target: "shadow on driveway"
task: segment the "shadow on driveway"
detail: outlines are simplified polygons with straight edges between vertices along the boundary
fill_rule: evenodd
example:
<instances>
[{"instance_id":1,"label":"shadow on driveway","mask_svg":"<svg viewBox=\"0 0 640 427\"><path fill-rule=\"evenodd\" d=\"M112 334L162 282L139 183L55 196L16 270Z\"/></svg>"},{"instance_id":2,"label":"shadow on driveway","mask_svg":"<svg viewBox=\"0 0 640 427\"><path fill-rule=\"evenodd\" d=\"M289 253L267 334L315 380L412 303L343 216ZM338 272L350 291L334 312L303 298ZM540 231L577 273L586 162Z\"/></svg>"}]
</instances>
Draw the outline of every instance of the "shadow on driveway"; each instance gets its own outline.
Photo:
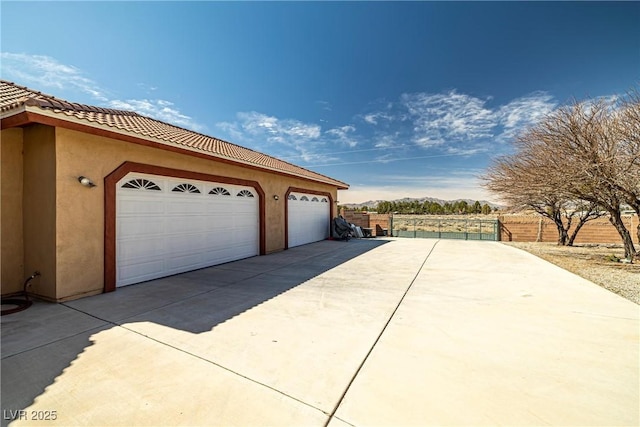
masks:
<instances>
[{"instance_id":1,"label":"shadow on driveway","mask_svg":"<svg viewBox=\"0 0 640 427\"><path fill-rule=\"evenodd\" d=\"M255 257L121 288L113 292L59 304L37 302L28 310L2 318L2 425L8 425L12 420L31 415L20 412L31 405L73 362L78 356L93 345L92 335L127 323L149 322L196 334L210 331L218 325L307 281L387 242L372 239L347 241L323 241L264 256Z\"/></svg>"}]
</instances>

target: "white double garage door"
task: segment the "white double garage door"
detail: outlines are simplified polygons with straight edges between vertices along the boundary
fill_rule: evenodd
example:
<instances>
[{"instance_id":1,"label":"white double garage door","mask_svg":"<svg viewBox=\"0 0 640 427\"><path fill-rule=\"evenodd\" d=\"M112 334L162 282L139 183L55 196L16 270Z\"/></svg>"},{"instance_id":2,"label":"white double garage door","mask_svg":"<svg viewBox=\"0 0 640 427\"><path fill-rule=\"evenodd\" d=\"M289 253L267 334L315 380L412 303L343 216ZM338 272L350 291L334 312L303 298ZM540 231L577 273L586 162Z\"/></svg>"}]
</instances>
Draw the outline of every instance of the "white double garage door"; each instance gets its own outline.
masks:
<instances>
[{"instance_id":1,"label":"white double garage door","mask_svg":"<svg viewBox=\"0 0 640 427\"><path fill-rule=\"evenodd\" d=\"M200 181L136 173L129 174L117 183L116 198L116 286L123 286L258 255L260 251L260 200L256 188L232 184ZM329 203L311 202L314 197L321 197L299 193L291 193L296 199L305 197L308 201L288 200L289 247L324 239L328 236L329 213L328 209ZM324 222L320 227L320 213L309 215L310 204L317 208L325 207Z\"/></svg>"}]
</instances>

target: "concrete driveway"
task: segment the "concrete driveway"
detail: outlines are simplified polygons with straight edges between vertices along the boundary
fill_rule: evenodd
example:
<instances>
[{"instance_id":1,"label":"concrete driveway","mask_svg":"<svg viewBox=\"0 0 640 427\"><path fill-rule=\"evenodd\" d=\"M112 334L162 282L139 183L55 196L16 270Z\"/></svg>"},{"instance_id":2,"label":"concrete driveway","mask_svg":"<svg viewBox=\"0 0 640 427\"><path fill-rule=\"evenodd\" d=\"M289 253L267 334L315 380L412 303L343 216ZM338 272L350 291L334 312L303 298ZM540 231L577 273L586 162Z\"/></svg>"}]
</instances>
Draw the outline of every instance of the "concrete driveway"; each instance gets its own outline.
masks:
<instances>
[{"instance_id":1,"label":"concrete driveway","mask_svg":"<svg viewBox=\"0 0 640 427\"><path fill-rule=\"evenodd\" d=\"M2 425L121 426L204 425L244 426L485 425L640 425L639 306L520 250L493 242L388 239L325 241L266 256L258 257L118 289L112 293L61 304L37 303L26 311L2 317Z\"/></svg>"}]
</instances>

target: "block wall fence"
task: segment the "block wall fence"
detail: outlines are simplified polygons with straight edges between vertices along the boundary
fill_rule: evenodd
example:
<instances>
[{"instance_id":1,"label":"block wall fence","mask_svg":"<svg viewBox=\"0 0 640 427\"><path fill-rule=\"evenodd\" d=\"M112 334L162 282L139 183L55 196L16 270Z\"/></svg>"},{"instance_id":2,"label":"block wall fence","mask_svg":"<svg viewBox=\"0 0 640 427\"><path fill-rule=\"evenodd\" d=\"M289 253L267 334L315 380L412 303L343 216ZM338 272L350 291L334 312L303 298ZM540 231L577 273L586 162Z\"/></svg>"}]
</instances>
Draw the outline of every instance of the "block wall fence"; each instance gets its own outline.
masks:
<instances>
[{"instance_id":1,"label":"block wall fence","mask_svg":"<svg viewBox=\"0 0 640 427\"><path fill-rule=\"evenodd\" d=\"M557 242L558 234L556 226L552 221L546 218L532 216L502 215L498 217L500 228L500 233L501 241L528 242ZM601 243L621 244L622 240L620 236L613 225L609 222L608 218L598 218L598 219L587 222L579 232L574 243L578 244ZM638 224L638 217L635 215L624 215L623 220L632 237L634 243L638 244L637 228ZM573 231L573 227L569 231L569 235Z\"/></svg>"},{"instance_id":2,"label":"block wall fence","mask_svg":"<svg viewBox=\"0 0 640 427\"><path fill-rule=\"evenodd\" d=\"M382 236L384 235L382 230L389 230L391 215L387 214L365 213L357 211L349 210L342 208L341 214L347 222L363 228L372 228L372 235L377 236ZM388 232L389 236L392 233Z\"/></svg>"},{"instance_id":3,"label":"block wall fence","mask_svg":"<svg viewBox=\"0 0 640 427\"><path fill-rule=\"evenodd\" d=\"M500 230L500 240L518 242L557 242L558 235L556 226L551 220L536 216L514 215L500 215L498 218ZM587 222L578 233L575 243L580 244L598 243L621 244L622 240L616 230L606 217ZM373 235L382 236L381 229L389 229L392 215L388 214L366 213L342 208L341 214L348 222L364 228L372 228ZM638 219L637 215L624 215L623 219L630 233L635 244L639 244L637 233Z\"/></svg>"}]
</instances>

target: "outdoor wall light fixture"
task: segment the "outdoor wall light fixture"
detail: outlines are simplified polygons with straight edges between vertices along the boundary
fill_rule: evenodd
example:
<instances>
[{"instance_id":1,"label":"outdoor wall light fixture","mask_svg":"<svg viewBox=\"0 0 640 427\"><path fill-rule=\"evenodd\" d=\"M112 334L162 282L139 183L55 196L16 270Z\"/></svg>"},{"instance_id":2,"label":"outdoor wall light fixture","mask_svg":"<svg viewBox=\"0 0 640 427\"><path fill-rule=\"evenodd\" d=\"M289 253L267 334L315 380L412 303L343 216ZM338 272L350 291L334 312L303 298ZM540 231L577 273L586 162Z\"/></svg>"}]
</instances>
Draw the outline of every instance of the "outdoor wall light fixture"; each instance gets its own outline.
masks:
<instances>
[{"instance_id":1,"label":"outdoor wall light fixture","mask_svg":"<svg viewBox=\"0 0 640 427\"><path fill-rule=\"evenodd\" d=\"M276 201L279 200L279 196L278 195L274 195L273 197L275 201L276 199Z\"/></svg>"},{"instance_id":2,"label":"outdoor wall light fixture","mask_svg":"<svg viewBox=\"0 0 640 427\"><path fill-rule=\"evenodd\" d=\"M96 186L96 184L94 184L92 180L84 176L80 176L77 178L79 183L86 187L87 187L91 188Z\"/></svg>"}]
</instances>

